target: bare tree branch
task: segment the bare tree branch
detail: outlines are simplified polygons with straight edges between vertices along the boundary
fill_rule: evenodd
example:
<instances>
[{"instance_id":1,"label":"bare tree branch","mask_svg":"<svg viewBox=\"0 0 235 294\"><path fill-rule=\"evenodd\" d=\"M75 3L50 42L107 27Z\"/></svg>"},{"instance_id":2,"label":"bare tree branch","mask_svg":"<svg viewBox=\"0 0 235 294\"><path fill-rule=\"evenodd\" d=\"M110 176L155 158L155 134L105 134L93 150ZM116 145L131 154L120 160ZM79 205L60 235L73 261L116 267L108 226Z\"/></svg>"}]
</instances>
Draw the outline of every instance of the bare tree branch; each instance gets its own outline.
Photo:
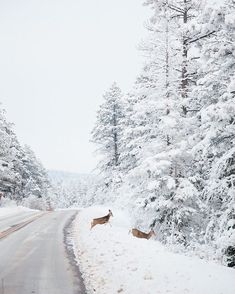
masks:
<instances>
[{"instance_id":1,"label":"bare tree branch","mask_svg":"<svg viewBox=\"0 0 235 294\"><path fill-rule=\"evenodd\" d=\"M184 13L184 10L179 7L176 6L172 4L169 4L167 1L163 4L172 10L176 11L180 13Z\"/></svg>"},{"instance_id":2,"label":"bare tree branch","mask_svg":"<svg viewBox=\"0 0 235 294\"><path fill-rule=\"evenodd\" d=\"M209 32L206 34L200 36L196 38L191 40L187 40L186 43L189 44L193 43L204 38L208 37L213 34L217 32L216 31L212 31L210 32Z\"/></svg>"}]
</instances>

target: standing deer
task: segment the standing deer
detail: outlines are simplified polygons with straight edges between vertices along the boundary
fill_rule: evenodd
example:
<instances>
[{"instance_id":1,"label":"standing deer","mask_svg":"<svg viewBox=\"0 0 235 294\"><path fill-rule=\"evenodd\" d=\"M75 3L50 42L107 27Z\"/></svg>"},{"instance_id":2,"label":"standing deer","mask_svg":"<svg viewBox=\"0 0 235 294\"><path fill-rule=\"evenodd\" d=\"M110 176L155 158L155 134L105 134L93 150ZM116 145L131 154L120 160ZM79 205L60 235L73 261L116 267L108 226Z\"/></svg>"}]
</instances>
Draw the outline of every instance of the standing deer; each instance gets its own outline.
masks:
<instances>
[{"instance_id":1,"label":"standing deer","mask_svg":"<svg viewBox=\"0 0 235 294\"><path fill-rule=\"evenodd\" d=\"M114 216L113 215L111 210L108 211L110 212L106 215L102 217L94 219L93 220L91 223L91 230L95 225L100 224L104 224L109 222L110 216Z\"/></svg>"},{"instance_id":2,"label":"standing deer","mask_svg":"<svg viewBox=\"0 0 235 294\"><path fill-rule=\"evenodd\" d=\"M133 236L138 238L142 238L149 239L154 235L156 235L153 229L151 229L149 233L145 233L137 229L132 229L131 231Z\"/></svg>"}]
</instances>

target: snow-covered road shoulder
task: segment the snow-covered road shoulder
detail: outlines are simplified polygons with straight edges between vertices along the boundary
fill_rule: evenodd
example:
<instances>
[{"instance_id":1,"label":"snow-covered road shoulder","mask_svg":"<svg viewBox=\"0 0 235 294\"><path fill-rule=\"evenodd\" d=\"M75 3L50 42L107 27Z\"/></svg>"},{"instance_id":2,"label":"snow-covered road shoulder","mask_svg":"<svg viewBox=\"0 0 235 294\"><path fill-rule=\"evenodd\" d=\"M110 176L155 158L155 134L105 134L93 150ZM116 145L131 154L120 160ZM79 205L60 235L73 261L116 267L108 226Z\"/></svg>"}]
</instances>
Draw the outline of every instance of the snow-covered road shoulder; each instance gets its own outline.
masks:
<instances>
[{"instance_id":1,"label":"snow-covered road shoulder","mask_svg":"<svg viewBox=\"0 0 235 294\"><path fill-rule=\"evenodd\" d=\"M112 210L114 216L111 220L112 228L109 224L96 226L90 231L90 224L93 218L99 217L107 214L109 207L91 207L80 211L74 224L75 236L74 243L74 247L88 292L88 293L105 294L123 293L134 294L181 294L185 293L202 294L233 294L235 287L235 270L204 261L197 258L188 257L167 251L159 242L153 240L137 239L127 233L131 227L128 217L124 212Z\"/></svg>"},{"instance_id":2,"label":"snow-covered road shoulder","mask_svg":"<svg viewBox=\"0 0 235 294\"><path fill-rule=\"evenodd\" d=\"M16 215L19 214L21 214L27 212L37 212L37 210L30 209L25 207L19 206L12 206L10 207L0 207L0 221L3 218Z\"/></svg>"}]
</instances>

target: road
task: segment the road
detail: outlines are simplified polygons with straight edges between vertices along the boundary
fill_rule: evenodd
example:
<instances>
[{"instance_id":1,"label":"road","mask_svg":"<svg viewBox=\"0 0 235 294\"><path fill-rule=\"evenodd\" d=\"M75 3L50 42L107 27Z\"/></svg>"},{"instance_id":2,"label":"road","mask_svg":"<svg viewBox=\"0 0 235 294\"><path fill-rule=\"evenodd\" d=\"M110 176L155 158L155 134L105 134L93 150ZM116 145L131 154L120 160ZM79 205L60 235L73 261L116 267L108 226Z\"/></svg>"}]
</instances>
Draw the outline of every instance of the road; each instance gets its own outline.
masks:
<instances>
[{"instance_id":1,"label":"road","mask_svg":"<svg viewBox=\"0 0 235 294\"><path fill-rule=\"evenodd\" d=\"M85 289L83 283L79 270L74 260L73 252L66 243L66 232L77 211L57 211L48 213L43 215L24 227L10 234L6 237L0 240L0 294L81 294L85 293Z\"/></svg>"},{"instance_id":2,"label":"road","mask_svg":"<svg viewBox=\"0 0 235 294\"><path fill-rule=\"evenodd\" d=\"M2 232L8 229L14 225L17 224L21 223L31 218L32 217L33 219L33 217L44 213L40 212L32 211L21 211L21 212L10 215L4 216L0 218L0 232Z\"/></svg>"}]
</instances>

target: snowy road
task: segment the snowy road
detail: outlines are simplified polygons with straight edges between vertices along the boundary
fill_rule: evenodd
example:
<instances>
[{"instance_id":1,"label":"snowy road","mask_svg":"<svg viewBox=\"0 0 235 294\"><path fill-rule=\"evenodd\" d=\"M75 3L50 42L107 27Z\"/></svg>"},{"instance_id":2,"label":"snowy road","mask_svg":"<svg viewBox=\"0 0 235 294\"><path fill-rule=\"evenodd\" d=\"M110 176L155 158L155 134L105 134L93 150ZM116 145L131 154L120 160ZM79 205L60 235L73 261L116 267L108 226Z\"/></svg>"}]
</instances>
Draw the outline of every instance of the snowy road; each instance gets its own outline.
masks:
<instances>
[{"instance_id":1,"label":"snowy road","mask_svg":"<svg viewBox=\"0 0 235 294\"><path fill-rule=\"evenodd\" d=\"M76 212L74 211L60 211L48 213L44 215L28 225L0 240L0 294L29 294L33 293L38 294L75 294L85 293L84 286L77 267L73 259L72 252L68 250L64 243L64 232L71 221Z\"/></svg>"}]
</instances>

